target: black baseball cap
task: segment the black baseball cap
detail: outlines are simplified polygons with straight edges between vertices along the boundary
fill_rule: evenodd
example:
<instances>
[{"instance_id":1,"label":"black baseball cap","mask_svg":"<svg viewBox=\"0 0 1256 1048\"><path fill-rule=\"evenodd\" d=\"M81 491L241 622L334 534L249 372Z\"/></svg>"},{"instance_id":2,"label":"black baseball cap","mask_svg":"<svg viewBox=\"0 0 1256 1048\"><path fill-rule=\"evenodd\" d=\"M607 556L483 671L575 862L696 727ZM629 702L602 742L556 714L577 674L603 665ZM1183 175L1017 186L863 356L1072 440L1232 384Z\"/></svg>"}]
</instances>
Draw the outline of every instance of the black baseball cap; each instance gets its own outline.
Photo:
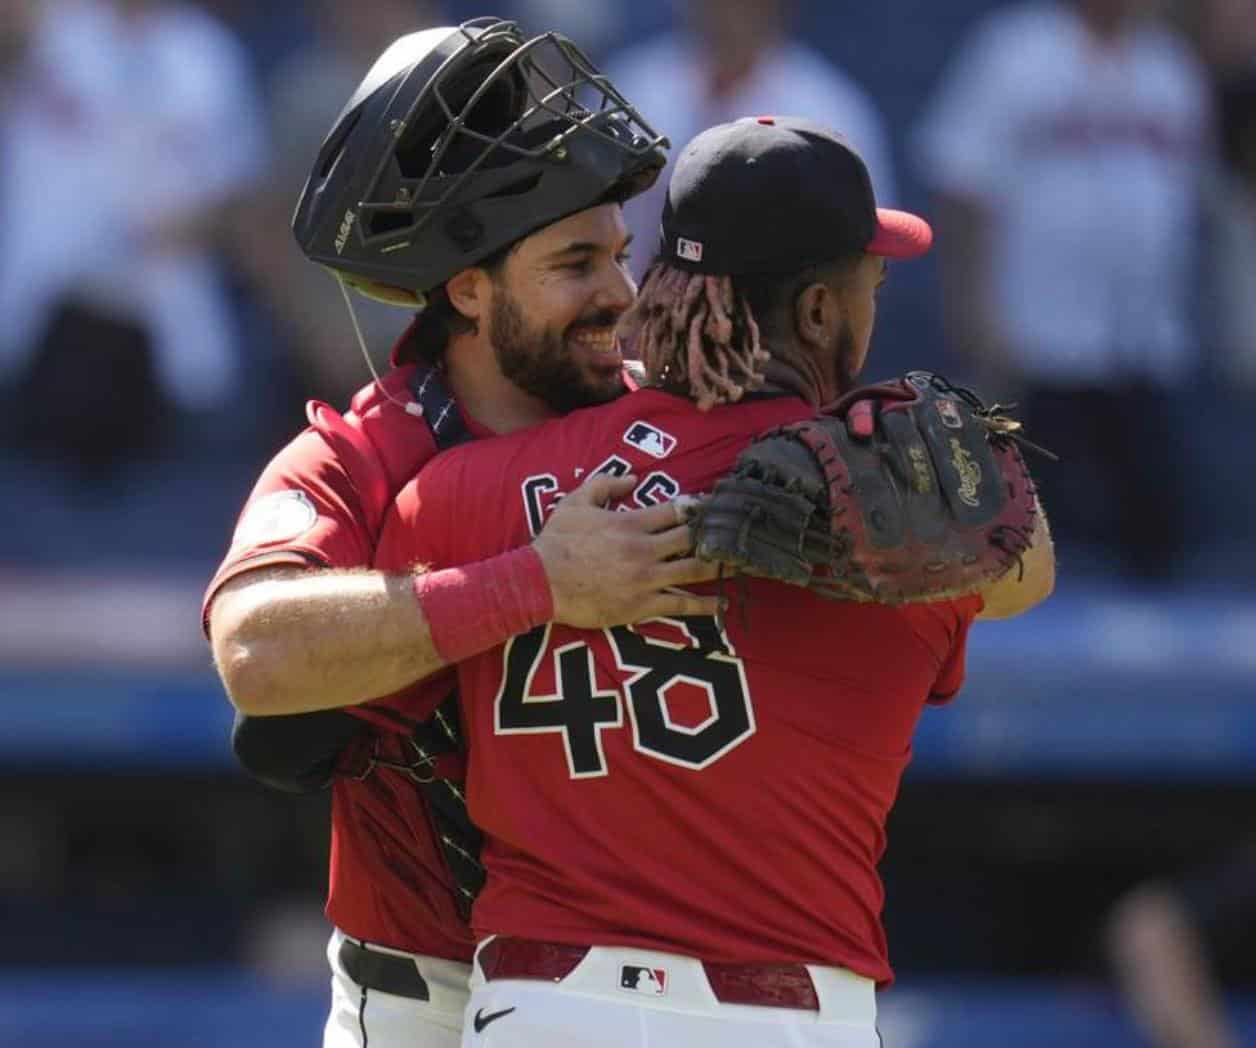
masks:
<instances>
[{"instance_id":1,"label":"black baseball cap","mask_svg":"<svg viewBox=\"0 0 1256 1048\"><path fill-rule=\"evenodd\" d=\"M924 219L906 212L877 208L868 169L855 149L837 132L802 118L760 116L714 126L695 137L681 152L670 180L661 223L661 258L680 269L715 275L787 273L861 251L890 258L911 258L924 254L932 244L932 229Z\"/></svg>"}]
</instances>

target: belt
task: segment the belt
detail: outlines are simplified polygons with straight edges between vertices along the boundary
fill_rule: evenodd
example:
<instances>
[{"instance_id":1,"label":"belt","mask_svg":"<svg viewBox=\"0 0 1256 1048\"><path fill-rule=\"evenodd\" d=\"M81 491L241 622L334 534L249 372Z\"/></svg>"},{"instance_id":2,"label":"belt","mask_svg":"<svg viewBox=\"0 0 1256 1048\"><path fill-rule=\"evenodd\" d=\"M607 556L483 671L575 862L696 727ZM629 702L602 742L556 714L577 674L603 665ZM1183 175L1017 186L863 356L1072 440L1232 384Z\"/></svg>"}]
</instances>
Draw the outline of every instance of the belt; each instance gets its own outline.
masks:
<instances>
[{"instance_id":1,"label":"belt","mask_svg":"<svg viewBox=\"0 0 1256 1048\"><path fill-rule=\"evenodd\" d=\"M430 995L427 983L420 973L414 959L407 956L377 951L345 937L341 943L338 953L340 962L348 976L359 986L419 1001L430 1001Z\"/></svg>"},{"instance_id":2,"label":"belt","mask_svg":"<svg viewBox=\"0 0 1256 1048\"><path fill-rule=\"evenodd\" d=\"M744 964L701 962L715 998L724 1003L788 1008L819 1011L819 1001L810 972L803 964ZM587 955L590 947L497 936L482 947L477 955L477 962L486 980L513 979L534 979L558 982L570 974Z\"/></svg>"}]
</instances>

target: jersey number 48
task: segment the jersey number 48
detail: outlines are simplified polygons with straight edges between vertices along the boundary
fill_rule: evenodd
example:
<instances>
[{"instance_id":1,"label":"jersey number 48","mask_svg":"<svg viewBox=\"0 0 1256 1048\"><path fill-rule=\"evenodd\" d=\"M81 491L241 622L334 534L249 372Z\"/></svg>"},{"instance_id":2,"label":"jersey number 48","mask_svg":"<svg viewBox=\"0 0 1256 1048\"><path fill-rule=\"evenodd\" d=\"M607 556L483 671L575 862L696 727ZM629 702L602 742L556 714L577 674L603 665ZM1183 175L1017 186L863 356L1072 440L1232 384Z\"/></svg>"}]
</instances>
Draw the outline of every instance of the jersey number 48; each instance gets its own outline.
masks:
<instances>
[{"instance_id":1,"label":"jersey number 48","mask_svg":"<svg viewBox=\"0 0 1256 1048\"><path fill-rule=\"evenodd\" d=\"M495 701L495 729L498 734L561 733L572 779L607 775L602 736L604 730L623 727L625 705L631 722L634 749L653 758L692 769L702 769L715 762L754 733L755 721L744 666L711 616L656 620L678 629L685 639L680 643L653 638L625 626L603 630L620 669L628 675L620 689L598 690L592 650L583 640L551 649L551 626L543 626L513 639L505 650L503 680ZM693 727L674 722L669 714L667 692L680 684L691 684L706 692L710 715ZM535 694L534 680L548 653L554 661L553 674L557 686L552 694Z\"/></svg>"}]
</instances>

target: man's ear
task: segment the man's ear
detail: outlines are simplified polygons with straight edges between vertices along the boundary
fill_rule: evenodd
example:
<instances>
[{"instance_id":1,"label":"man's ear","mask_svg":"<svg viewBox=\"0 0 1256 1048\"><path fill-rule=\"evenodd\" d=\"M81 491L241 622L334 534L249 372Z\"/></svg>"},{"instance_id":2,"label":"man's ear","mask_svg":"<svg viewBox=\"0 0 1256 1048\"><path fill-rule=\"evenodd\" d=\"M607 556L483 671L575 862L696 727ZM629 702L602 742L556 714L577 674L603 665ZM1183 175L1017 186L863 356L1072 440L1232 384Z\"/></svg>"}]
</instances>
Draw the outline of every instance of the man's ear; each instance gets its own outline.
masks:
<instances>
[{"instance_id":1,"label":"man's ear","mask_svg":"<svg viewBox=\"0 0 1256 1048\"><path fill-rule=\"evenodd\" d=\"M446 282L445 289L450 302L457 311L470 320L477 323L486 318L490 303L490 293L491 281L486 272L478 267L469 267L456 274Z\"/></svg>"},{"instance_id":2,"label":"man's ear","mask_svg":"<svg viewBox=\"0 0 1256 1048\"><path fill-rule=\"evenodd\" d=\"M840 326L842 311L842 305L836 292L825 283L817 282L806 286L795 299L794 324L797 336L803 344L814 347L825 348L831 344Z\"/></svg>"}]
</instances>

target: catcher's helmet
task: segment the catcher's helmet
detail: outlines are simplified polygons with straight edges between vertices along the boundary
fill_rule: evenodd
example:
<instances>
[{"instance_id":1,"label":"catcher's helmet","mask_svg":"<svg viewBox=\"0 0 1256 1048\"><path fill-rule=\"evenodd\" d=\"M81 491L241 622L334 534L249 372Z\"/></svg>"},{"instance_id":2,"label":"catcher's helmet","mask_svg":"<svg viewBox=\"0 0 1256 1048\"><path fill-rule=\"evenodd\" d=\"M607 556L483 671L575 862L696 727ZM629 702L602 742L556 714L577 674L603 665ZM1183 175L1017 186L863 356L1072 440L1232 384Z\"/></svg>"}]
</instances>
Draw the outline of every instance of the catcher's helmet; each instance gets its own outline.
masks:
<instances>
[{"instance_id":1,"label":"catcher's helmet","mask_svg":"<svg viewBox=\"0 0 1256 1048\"><path fill-rule=\"evenodd\" d=\"M295 235L305 256L342 274L348 283L367 289L381 284L424 293L531 232L600 202L626 199L650 187L664 164L665 139L647 126L630 104L569 40L553 32L526 39L514 22L482 17L457 26L428 29L399 38L378 59L333 125L303 190L292 222Z\"/></svg>"}]
</instances>

